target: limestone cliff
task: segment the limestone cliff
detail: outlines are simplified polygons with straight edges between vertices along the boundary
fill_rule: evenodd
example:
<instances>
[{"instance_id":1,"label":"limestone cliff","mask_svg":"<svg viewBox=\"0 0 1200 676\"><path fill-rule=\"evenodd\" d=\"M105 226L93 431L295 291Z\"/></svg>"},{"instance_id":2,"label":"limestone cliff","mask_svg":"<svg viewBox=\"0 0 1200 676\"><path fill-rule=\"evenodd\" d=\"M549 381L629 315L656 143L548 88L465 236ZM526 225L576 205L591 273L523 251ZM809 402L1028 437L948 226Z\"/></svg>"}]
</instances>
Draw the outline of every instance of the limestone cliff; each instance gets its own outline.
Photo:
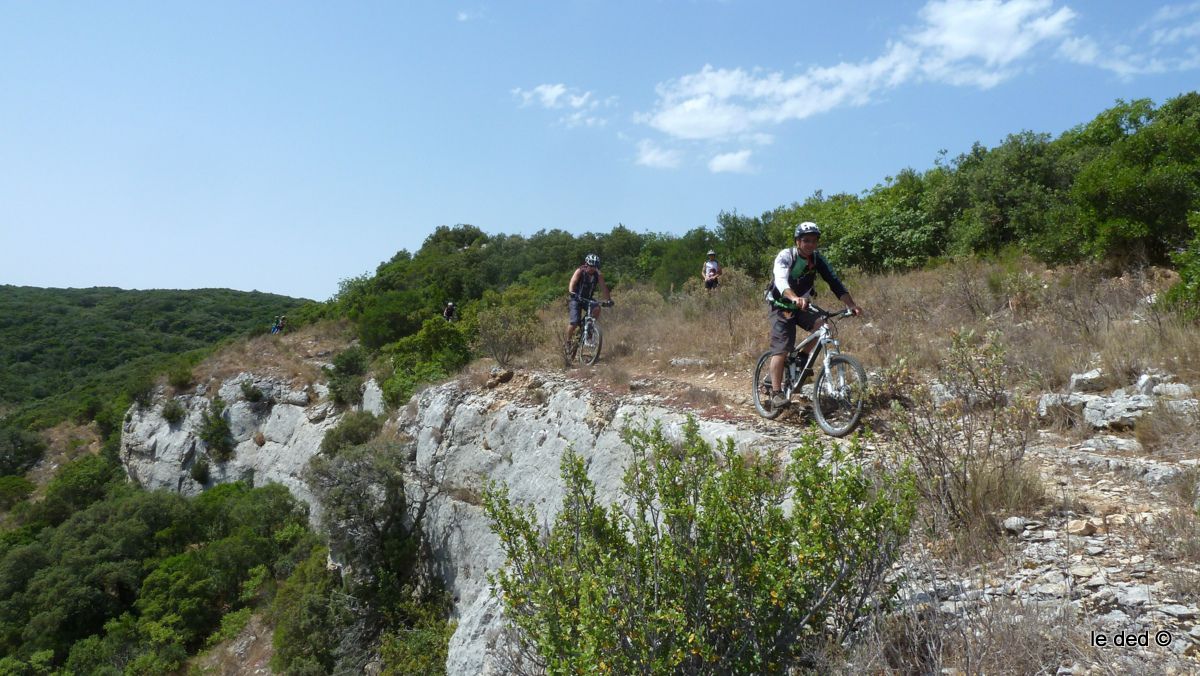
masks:
<instances>
[{"instance_id":1,"label":"limestone cliff","mask_svg":"<svg viewBox=\"0 0 1200 676\"><path fill-rule=\"evenodd\" d=\"M612 396L560 375L519 375L510 382L483 387L455 381L423 391L387 422L409 441L412 473L437 479L424 523L438 572L452 596L458 627L450 643L449 674L500 673L499 605L488 589L487 575L503 563L497 539L492 535L478 499L486 480L507 483L515 502L534 506L539 518L550 522L561 504L560 459L569 446L585 459L602 501L617 498L630 449L619 439L623 428L659 423L669 432L677 432L685 420L684 414L663 407L650 397ZM322 508L301 476L311 457L318 453L323 434L339 420L321 387L300 392L279 381L242 374L219 386L236 445L232 461L211 465L208 485L249 477L254 483L279 482L309 504L317 521ZM191 477L191 468L204 451L196 429L209 400L201 393L178 397L188 414L178 425L170 425L161 415L166 396L162 391L151 406L129 411L121 453L130 477L145 487L194 494L205 488ZM733 438L737 446L767 452L793 440L773 439L730 423L701 420L701 432L707 439ZM270 403L245 401L241 382L252 382ZM410 490L425 490L414 480Z\"/></svg>"}]
</instances>

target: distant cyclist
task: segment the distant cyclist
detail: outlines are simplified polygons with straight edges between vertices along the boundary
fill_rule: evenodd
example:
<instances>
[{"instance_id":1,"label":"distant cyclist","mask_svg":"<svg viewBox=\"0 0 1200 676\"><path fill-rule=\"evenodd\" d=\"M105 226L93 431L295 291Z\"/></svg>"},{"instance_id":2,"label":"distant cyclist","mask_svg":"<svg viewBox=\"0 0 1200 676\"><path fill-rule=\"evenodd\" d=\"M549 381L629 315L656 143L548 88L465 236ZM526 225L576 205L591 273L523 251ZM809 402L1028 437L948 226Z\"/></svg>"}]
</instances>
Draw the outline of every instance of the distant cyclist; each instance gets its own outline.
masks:
<instances>
[{"instance_id":1,"label":"distant cyclist","mask_svg":"<svg viewBox=\"0 0 1200 676\"><path fill-rule=\"evenodd\" d=\"M824 323L824 319L809 307L816 275L821 275L836 297L858 316L862 311L825 259L817 250L820 237L820 228L814 222L802 222L794 231L794 247L781 250L775 258L773 269L773 285L768 289L771 299L769 314L770 330L770 349L773 354L770 365L770 374L772 387L771 404L776 407L785 405L788 401L779 387L782 382L786 356L795 348L797 324L811 333Z\"/></svg>"},{"instance_id":2,"label":"distant cyclist","mask_svg":"<svg viewBox=\"0 0 1200 676\"><path fill-rule=\"evenodd\" d=\"M590 252L584 259L584 263L575 270L570 280L568 288L570 297L569 306L569 325L567 330L566 349L569 354L573 343L574 333L583 321L582 308L586 308L588 304L580 300L594 300L595 293L598 289L602 292L605 302L611 302L610 292L600 270L600 257ZM592 309L592 316L596 317L600 316L600 309L597 305Z\"/></svg>"}]
</instances>

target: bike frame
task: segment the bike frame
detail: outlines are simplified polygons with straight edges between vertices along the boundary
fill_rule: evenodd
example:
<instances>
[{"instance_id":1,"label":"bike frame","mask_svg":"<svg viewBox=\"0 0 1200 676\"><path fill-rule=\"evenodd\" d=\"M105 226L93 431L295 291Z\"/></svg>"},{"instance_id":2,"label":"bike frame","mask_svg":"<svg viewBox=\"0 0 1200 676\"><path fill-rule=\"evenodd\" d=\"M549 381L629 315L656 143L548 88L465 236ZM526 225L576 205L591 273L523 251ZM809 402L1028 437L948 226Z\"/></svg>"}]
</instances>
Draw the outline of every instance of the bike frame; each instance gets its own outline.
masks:
<instances>
[{"instance_id":1,"label":"bike frame","mask_svg":"<svg viewBox=\"0 0 1200 676\"><path fill-rule=\"evenodd\" d=\"M811 349L819 346L822 360L821 364L823 368L828 368L830 359L835 355L840 354L840 342L836 339L834 327L829 320L846 316L845 312L839 313L830 313L815 306L811 306L822 315L825 320L819 328L797 344L788 355L785 368L789 370L789 384L786 394L790 397L800 386L800 374L807 370L811 373L815 370L817 354L817 349ZM800 353L808 351L808 361L804 364L798 364Z\"/></svg>"}]
</instances>

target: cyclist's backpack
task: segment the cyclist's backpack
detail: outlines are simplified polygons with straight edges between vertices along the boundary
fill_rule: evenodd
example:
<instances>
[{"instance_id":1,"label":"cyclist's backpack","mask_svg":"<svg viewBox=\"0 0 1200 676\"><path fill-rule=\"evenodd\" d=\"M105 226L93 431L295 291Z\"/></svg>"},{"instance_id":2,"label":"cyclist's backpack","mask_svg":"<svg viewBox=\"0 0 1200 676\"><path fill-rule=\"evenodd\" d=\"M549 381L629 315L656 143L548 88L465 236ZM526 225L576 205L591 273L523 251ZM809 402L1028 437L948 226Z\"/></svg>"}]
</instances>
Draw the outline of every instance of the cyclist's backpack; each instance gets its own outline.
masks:
<instances>
[{"instance_id":1,"label":"cyclist's backpack","mask_svg":"<svg viewBox=\"0 0 1200 676\"><path fill-rule=\"evenodd\" d=\"M772 268L767 285L764 291L764 301L770 305L782 299L782 293L776 288L774 280L774 270L772 264ZM792 250L793 258L789 268L788 277L791 278L793 269L798 262L803 261L807 267L808 263L794 248ZM810 292L811 297L816 297L816 290L814 285Z\"/></svg>"}]
</instances>

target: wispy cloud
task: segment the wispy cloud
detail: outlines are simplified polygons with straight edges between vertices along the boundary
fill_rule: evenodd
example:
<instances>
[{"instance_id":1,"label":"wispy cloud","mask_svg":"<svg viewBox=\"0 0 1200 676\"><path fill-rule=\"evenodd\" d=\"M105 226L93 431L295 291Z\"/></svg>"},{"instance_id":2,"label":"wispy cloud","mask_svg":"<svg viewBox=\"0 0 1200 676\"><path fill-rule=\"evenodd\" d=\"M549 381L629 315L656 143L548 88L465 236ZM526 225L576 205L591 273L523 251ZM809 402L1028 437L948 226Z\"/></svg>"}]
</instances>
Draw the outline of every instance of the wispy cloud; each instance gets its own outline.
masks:
<instances>
[{"instance_id":1,"label":"wispy cloud","mask_svg":"<svg viewBox=\"0 0 1200 676\"><path fill-rule=\"evenodd\" d=\"M679 167L682 159L680 151L662 148L650 140L643 140L638 142L636 164L653 168L672 169Z\"/></svg>"},{"instance_id":2,"label":"wispy cloud","mask_svg":"<svg viewBox=\"0 0 1200 676\"><path fill-rule=\"evenodd\" d=\"M1078 12L1053 0L931 0L920 9L916 26L895 37L875 59L813 67L794 75L757 69L704 67L699 71L657 85L657 100L650 111L636 115L634 119L676 139L714 142L746 141L773 125L803 119L841 107L867 104L885 91L916 82L934 82L985 89L994 87L1032 67L1035 56L1055 57L1112 71L1120 76L1194 68L1200 63L1200 51L1194 45L1200 33L1200 2L1159 10L1146 29L1150 46L1140 51L1118 45L1105 45L1088 36L1073 33ZM1185 54L1169 57L1155 53L1151 46L1186 45Z\"/></svg>"},{"instance_id":3,"label":"wispy cloud","mask_svg":"<svg viewBox=\"0 0 1200 676\"><path fill-rule=\"evenodd\" d=\"M734 152L719 154L715 156L709 161L708 166L709 170L714 173L732 172L733 173L751 173L753 170L749 163L752 152L747 149Z\"/></svg>"},{"instance_id":4,"label":"wispy cloud","mask_svg":"<svg viewBox=\"0 0 1200 676\"><path fill-rule=\"evenodd\" d=\"M481 9L477 9L473 10L458 10L456 13L456 20L460 22L467 22L482 19L484 16L484 11Z\"/></svg>"},{"instance_id":5,"label":"wispy cloud","mask_svg":"<svg viewBox=\"0 0 1200 676\"><path fill-rule=\"evenodd\" d=\"M559 118L559 122L569 127L584 126L592 127L603 126L608 122L597 114L598 109L616 106L616 97L610 97L601 101L590 91L582 91L560 83L539 85L529 90L515 88L511 90L511 94L520 101L521 107L536 106L550 110L563 110L567 113Z\"/></svg>"},{"instance_id":6,"label":"wispy cloud","mask_svg":"<svg viewBox=\"0 0 1200 676\"><path fill-rule=\"evenodd\" d=\"M1200 39L1200 1L1185 5L1174 5L1161 8L1151 17L1147 27L1151 32L1150 43L1156 46L1173 45L1179 43L1193 42Z\"/></svg>"}]
</instances>

